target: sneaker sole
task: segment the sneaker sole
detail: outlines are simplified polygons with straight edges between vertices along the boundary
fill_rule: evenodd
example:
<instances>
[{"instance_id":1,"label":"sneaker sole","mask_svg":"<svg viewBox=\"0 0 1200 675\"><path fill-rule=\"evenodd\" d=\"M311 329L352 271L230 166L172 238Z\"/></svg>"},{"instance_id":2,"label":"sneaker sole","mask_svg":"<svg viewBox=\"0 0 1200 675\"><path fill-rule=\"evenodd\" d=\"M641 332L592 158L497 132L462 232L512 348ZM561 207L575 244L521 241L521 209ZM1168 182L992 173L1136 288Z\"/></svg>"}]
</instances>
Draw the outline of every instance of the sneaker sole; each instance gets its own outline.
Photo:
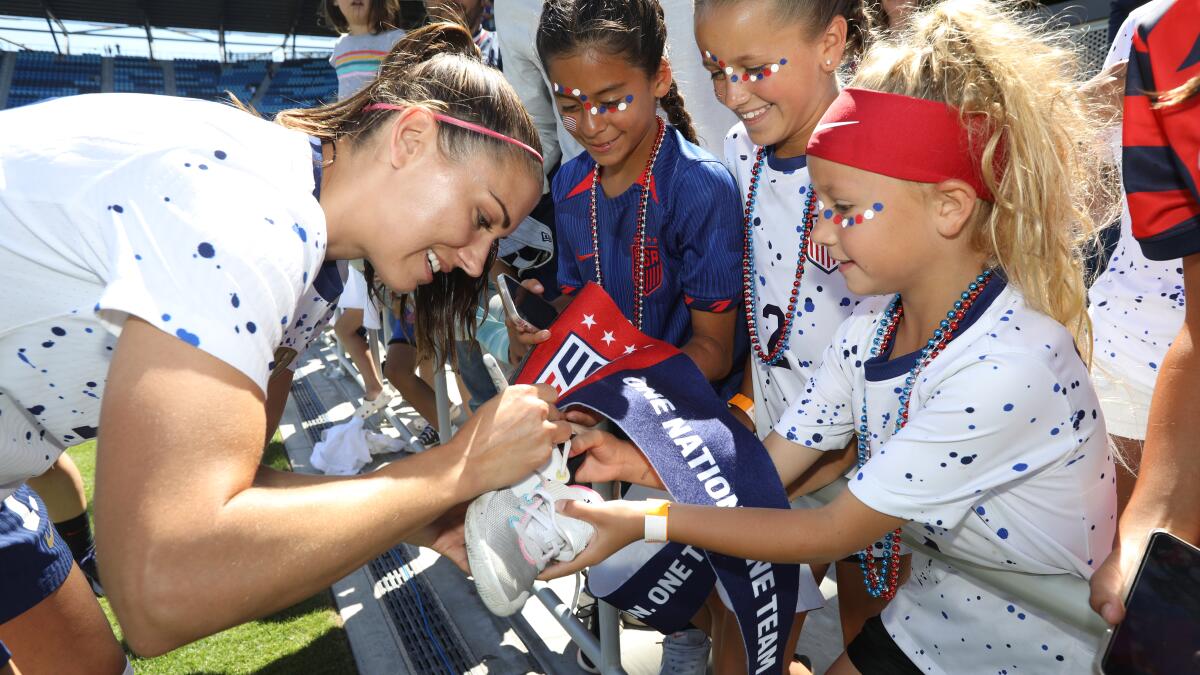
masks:
<instances>
[{"instance_id":1,"label":"sneaker sole","mask_svg":"<svg viewBox=\"0 0 1200 675\"><path fill-rule=\"evenodd\" d=\"M531 593L523 592L515 599L510 599L492 590L500 588L499 578L491 562L491 557L485 548L485 539L474 523L482 518L492 497L492 493L487 493L475 499L471 504L466 515L464 534L468 558L468 562L477 592L489 611L498 616L509 616L519 611L529 599Z\"/></svg>"}]
</instances>

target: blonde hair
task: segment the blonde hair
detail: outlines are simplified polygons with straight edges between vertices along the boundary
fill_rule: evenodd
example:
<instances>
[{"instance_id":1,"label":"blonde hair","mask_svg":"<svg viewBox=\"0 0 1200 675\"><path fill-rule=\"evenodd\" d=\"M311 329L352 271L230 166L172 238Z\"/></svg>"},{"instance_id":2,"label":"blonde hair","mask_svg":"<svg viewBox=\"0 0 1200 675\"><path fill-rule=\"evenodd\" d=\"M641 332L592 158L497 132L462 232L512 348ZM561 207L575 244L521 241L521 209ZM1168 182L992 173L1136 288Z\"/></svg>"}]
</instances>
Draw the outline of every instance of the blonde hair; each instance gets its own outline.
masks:
<instances>
[{"instance_id":1,"label":"blonde hair","mask_svg":"<svg viewBox=\"0 0 1200 675\"><path fill-rule=\"evenodd\" d=\"M1033 19L984 0L946 0L915 15L906 30L879 36L859 66L855 86L952 104L976 122L967 127L988 135L980 161L984 181L994 196L994 203L979 201L969 224L973 230L972 245L989 255L991 265L998 266L1031 307L1052 317L1072 331L1078 351L1090 364L1091 328L1086 309L1085 251L1094 245L1097 225L1112 222L1119 203L1116 183L1103 169L1105 158L1093 148L1102 147L1103 116L1077 92L1081 78L1075 55L1068 45L1032 23Z\"/></svg>"}]
</instances>

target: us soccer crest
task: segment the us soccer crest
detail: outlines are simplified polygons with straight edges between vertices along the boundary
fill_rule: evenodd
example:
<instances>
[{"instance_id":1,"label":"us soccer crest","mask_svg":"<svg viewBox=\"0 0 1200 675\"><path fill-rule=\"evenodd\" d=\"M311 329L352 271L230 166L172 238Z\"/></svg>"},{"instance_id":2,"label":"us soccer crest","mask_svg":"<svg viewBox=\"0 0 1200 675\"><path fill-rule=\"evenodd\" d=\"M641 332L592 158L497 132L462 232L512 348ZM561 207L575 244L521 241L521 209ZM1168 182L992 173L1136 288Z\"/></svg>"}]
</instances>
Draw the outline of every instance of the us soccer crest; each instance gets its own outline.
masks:
<instances>
[{"instance_id":1,"label":"us soccer crest","mask_svg":"<svg viewBox=\"0 0 1200 675\"><path fill-rule=\"evenodd\" d=\"M662 263L656 239L648 239L644 248L644 258L643 262L645 275L644 296L650 295L660 287L663 279ZM639 260L637 245L631 245L631 278L636 280L639 272L638 268Z\"/></svg>"},{"instance_id":2,"label":"us soccer crest","mask_svg":"<svg viewBox=\"0 0 1200 675\"><path fill-rule=\"evenodd\" d=\"M826 247L812 240L811 235L807 244L806 256L808 260L817 267L828 274L830 274L836 270L838 266L837 261L831 255Z\"/></svg>"},{"instance_id":3,"label":"us soccer crest","mask_svg":"<svg viewBox=\"0 0 1200 675\"><path fill-rule=\"evenodd\" d=\"M594 283L589 283L576 294L551 327L551 338L533 350L514 379L517 383L548 383L561 395L576 389L589 380L613 368L639 363L639 358L662 359L661 349L677 352L674 347L653 339L636 330L602 288Z\"/></svg>"},{"instance_id":4,"label":"us soccer crest","mask_svg":"<svg viewBox=\"0 0 1200 675\"><path fill-rule=\"evenodd\" d=\"M549 384L560 394L577 386L610 361L588 345L580 336L573 332L566 337L561 348L555 352L551 360L535 379L536 382Z\"/></svg>"}]
</instances>

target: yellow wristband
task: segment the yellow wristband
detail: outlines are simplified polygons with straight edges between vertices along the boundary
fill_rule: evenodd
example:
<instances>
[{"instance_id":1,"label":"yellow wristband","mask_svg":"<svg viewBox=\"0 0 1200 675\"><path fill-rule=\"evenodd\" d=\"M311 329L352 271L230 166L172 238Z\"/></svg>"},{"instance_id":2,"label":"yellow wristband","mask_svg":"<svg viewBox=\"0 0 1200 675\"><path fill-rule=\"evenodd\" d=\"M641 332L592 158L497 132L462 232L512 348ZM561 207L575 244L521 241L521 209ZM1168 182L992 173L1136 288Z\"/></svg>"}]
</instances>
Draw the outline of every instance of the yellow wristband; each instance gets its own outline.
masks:
<instances>
[{"instance_id":1,"label":"yellow wristband","mask_svg":"<svg viewBox=\"0 0 1200 675\"><path fill-rule=\"evenodd\" d=\"M753 418L754 403L752 399L740 393L736 393L729 399L728 404L738 408L744 412L748 417Z\"/></svg>"},{"instance_id":2,"label":"yellow wristband","mask_svg":"<svg viewBox=\"0 0 1200 675\"><path fill-rule=\"evenodd\" d=\"M667 532L668 513L671 502L657 499L646 500L644 527L644 540L653 543L662 543L668 541Z\"/></svg>"}]
</instances>

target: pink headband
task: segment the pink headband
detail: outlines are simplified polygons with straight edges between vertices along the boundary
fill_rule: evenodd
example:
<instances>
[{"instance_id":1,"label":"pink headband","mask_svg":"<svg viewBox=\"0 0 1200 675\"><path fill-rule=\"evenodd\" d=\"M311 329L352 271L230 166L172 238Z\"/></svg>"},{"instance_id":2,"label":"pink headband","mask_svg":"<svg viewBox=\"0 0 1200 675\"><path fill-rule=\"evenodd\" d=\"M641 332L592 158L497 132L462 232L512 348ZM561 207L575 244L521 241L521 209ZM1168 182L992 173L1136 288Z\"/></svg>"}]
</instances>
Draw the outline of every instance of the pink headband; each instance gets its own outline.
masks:
<instances>
[{"instance_id":1,"label":"pink headband","mask_svg":"<svg viewBox=\"0 0 1200 675\"><path fill-rule=\"evenodd\" d=\"M517 146L528 152L537 159L539 163L545 163L542 155L530 146L514 138L488 128L441 113L433 113L435 118L439 121L476 132ZM374 103L364 107L363 112L369 112L379 110L391 110L402 111L406 107L397 105L384 103Z\"/></svg>"}]
</instances>

